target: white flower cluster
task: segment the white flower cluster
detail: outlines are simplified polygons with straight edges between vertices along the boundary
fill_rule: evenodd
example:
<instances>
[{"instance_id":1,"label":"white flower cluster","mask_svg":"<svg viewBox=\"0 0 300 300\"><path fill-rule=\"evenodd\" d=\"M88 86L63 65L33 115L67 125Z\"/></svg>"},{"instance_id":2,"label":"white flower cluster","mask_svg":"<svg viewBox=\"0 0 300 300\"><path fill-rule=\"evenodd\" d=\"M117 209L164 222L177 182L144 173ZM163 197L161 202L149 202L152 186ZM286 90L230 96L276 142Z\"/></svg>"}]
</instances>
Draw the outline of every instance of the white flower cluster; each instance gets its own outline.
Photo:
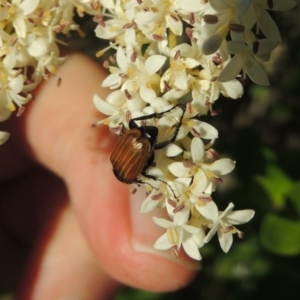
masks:
<instances>
[{"instance_id":1,"label":"white flower cluster","mask_svg":"<svg viewBox=\"0 0 300 300\"><path fill-rule=\"evenodd\" d=\"M57 67L65 60L59 56L57 33L67 34L70 30L77 30L78 26L73 22L74 8L81 15L85 12L91 14L99 14L100 10L100 5L97 1L77 0L0 0L0 122L6 120L17 107L17 114L20 115L24 109L23 105L27 103L32 97L31 92L40 82L43 79L47 79L50 74L55 74ZM0 131L0 145L4 143L9 137L9 133Z\"/></svg>"},{"instance_id":2,"label":"white flower cluster","mask_svg":"<svg viewBox=\"0 0 300 300\"><path fill-rule=\"evenodd\" d=\"M96 54L100 56L109 49L114 49L117 53L104 63L110 72L102 86L115 90L104 100L95 94L94 101L96 109L109 116L96 124L105 124L119 134L129 129L130 119L150 115L155 117L136 122L138 127L155 126L158 130L158 143L170 140L177 128L176 140L155 151L153 164L142 172L137 179L146 183L147 195L140 212L146 213L157 207L166 209L171 220L154 218L155 223L166 229L166 233L156 241L154 248L159 249L171 249L173 255L178 256L181 246L189 256L198 260L202 259L199 250L217 232L222 249L227 252L231 246L233 233L243 234L233 226L247 222L254 216L253 210L232 211L233 203L229 204L225 211L220 212L211 196L222 177L234 169L235 162L226 158L220 158L212 146L219 133L214 127L202 121L200 117L209 113L213 114L212 106L221 94L234 99L241 97L243 93L242 80L248 77L257 84L268 85L269 81L261 62L268 60L270 53L280 40L280 34L268 11L290 9L297 3L293 0L78 0L0 0L0 121L6 120L17 107L17 115L22 113L24 104L31 100L31 92L42 80L55 73L57 67L64 61L59 56L57 33L67 34L71 30L80 30L73 20L74 9L79 15L90 14L97 25L95 31L98 38L110 40L110 45ZM0 144L4 143L10 134L0 131ZM189 43L182 42L183 38Z\"/></svg>"},{"instance_id":3,"label":"white flower cluster","mask_svg":"<svg viewBox=\"0 0 300 300\"><path fill-rule=\"evenodd\" d=\"M109 48L115 49L116 54L103 64L111 71L101 86L115 90L104 100L95 94L94 103L98 110L109 117L95 124L107 124L113 132L120 134L130 129L128 121L143 117L143 121L136 121L138 127L155 126L159 132L158 142L170 140L178 123L180 128L175 141L155 152L154 163L146 168L137 178L139 182L144 182L147 189L147 196L141 207L141 212L146 213L158 207L167 209L170 220L154 218L156 224L167 230L154 244L154 248L163 250L170 249L174 256L178 256L182 247L191 258L201 260L199 249L217 233L222 250L226 252L231 248L234 232L241 238L243 234L234 225L246 223L255 215L253 210L232 211L234 206L231 202L224 211L220 211L211 196L222 176L234 170L235 162L227 158L220 158L212 146L218 135L217 129L202 121L200 117L212 111L212 105L221 95L235 99L243 95L243 87L241 83L247 76L254 82L261 85L268 85L269 81L261 62L269 59L270 53L280 41L280 35L276 25L267 10L290 10L296 3L291 0L113 0L103 8L102 13L93 19L98 23L95 32L100 39L110 39L110 46L98 52L99 57ZM183 35L190 43L180 42Z\"/></svg>"}]
</instances>

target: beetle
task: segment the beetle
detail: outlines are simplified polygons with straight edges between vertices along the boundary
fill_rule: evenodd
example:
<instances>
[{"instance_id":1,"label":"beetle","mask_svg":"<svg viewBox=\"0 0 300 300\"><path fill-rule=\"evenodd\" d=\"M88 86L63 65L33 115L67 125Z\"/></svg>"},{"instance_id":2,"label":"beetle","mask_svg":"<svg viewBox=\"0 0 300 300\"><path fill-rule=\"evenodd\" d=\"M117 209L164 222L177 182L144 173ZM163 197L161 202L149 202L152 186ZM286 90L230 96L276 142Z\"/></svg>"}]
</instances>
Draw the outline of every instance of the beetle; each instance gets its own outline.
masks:
<instances>
[{"instance_id":1,"label":"beetle","mask_svg":"<svg viewBox=\"0 0 300 300\"><path fill-rule=\"evenodd\" d=\"M113 172L118 180L126 184L139 183L137 184L145 183L138 178L139 174L151 179L157 180L156 176L149 175L144 172L153 164L155 156L154 154L154 150L158 150L163 148L175 141L181 125L184 114L187 106L179 104L174 106L170 109L161 113L155 113L148 115L135 118L129 121L129 130L120 136L119 140L110 158L113 168ZM182 111L182 114L178 123L176 126L174 134L171 138L165 141L158 143L157 142L159 132L157 127L144 125L138 126L134 121L141 121L153 118L158 118L176 107L181 107Z\"/></svg>"}]
</instances>

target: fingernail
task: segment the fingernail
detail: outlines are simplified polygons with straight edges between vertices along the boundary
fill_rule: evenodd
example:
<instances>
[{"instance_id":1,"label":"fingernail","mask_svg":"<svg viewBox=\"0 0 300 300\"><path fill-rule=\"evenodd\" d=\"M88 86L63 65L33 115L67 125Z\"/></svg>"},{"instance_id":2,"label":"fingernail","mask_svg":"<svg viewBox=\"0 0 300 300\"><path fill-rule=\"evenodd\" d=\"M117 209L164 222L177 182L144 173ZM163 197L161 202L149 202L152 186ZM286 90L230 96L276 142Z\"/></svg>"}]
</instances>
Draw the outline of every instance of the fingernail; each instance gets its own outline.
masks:
<instances>
[{"instance_id":1,"label":"fingernail","mask_svg":"<svg viewBox=\"0 0 300 300\"><path fill-rule=\"evenodd\" d=\"M158 238L165 233L165 229L158 226L153 222L153 216L162 218L169 219L168 215L164 209L156 209L149 213L140 213L140 208L143 202L146 197L146 192L144 187L139 187L135 194L131 194L130 201L130 205L131 221L133 237L132 241L133 247L136 251L140 252L144 252L160 256L171 260L179 264L191 269L195 270L199 270L200 266L199 262L184 258L180 257L176 259L172 256L170 251L167 250L163 251L157 250L153 248L153 245Z\"/></svg>"}]
</instances>

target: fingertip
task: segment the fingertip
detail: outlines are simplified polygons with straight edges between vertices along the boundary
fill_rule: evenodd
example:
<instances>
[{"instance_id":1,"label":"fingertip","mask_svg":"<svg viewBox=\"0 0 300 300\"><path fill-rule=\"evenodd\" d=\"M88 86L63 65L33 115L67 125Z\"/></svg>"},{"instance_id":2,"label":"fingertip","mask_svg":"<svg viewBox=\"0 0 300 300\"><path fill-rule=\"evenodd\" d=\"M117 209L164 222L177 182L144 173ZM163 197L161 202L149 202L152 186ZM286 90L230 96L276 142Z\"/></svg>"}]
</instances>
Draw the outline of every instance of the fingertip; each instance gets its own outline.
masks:
<instances>
[{"instance_id":1,"label":"fingertip","mask_svg":"<svg viewBox=\"0 0 300 300\"><path fill-rule=\"evenodd\" d=\"M114 137L104 125L92 130L91 125L102 117L94 107L92 99L94 94L98 93L104 99L109 92L101 88L101 83L105 77L105 71L92 61L81 55L70 55L67 61L59 70L58 76L62 78L61 86L57 87L57 80L51 79L40 87L26 117L26 137L34 158L62 177L68 186L71 200L87 240L97 260L109 275L122 283L142 289L153 291L168 291L175 290L185 285L192 280L196 272L193 264L184 260L175 260L162 252L153 250L152 245L159 236L156 225L149 221L150 215L143 215L140 220L136 219L135 228L140 226L146 230L139 236L133 229L133 225L131 221L130 195L128 186L117 181L113 174L109 158L114 142ZM137 200L134 207L140 207L143 198Z\"/></svg>"},{"instance_id":2,"label":"fingertip","mask_svg":"<svg viewBox=\"0 0 300 300\"><path fill-rule=\"evenodd\" d=\"M84 185L72 184L73 188L77 186L80 192L72 191L74 198L76 209L80 216L84 230L95 255L100 262L106 272L111 276L124 284L141 289L156 292L164 292L176 290L188 284L194 277L200 265L188 259L182 257L176 260L168 253L161 251L154 250L153 247L154 242L160 235L158 228L152 221L151 215L141 215L140 221L135 220L136 226L140 226L144 230L135 236L135 232L131 220L132 208L130 208L130 198L129 187L117 181L113 176L110 164L103 163L99 169L98 173L105 174L105 181L101 175L94 174L92 177L95 181ZM142 199L137 195L138 199L134 199L134 207L140 207ZM83 196L88 194L91 196Z\"/></svg>"}]
</instances>

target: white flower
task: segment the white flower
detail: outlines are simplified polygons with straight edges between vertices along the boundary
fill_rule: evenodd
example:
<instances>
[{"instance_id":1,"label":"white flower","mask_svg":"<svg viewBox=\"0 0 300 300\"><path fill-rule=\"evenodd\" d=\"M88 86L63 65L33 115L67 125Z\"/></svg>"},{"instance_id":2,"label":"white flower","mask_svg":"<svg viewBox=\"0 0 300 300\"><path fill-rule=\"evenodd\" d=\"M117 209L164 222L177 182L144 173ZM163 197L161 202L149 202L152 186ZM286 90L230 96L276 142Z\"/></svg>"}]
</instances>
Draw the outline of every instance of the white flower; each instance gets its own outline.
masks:
<instances>
[{"instance_id":1,"label":"white flower","mask_svg":"<svg viewBox=\"0 0 300 300\"><path fill-rule=\"evenodd\" d=\"M29 54L27 48L27 44L25 40L23 39L18 38L16 34L14 33L9 35L4 31L0 28L0 58L1 56L5 57L4 62L5 60L6 64L10 66L10 68L20 68L25 67L28 65L34 64L34 60Z\"/></svg>"},{"instance_id":2,"label":"white flower","mask_svg":"<svg viewBox=\"0 0 300 300\"><path fill-rule=\"evenodd\" d=\"M222 43L225 39L229 30L231 31L231 37L238 40L243 39L244 32L234 32L232 24L237 25L243 28L246 25L241 23L241 17L249 8L251 4L252 0L223 1L215 0L210 0L211 8L207 10L203 18L203 22L200 29L204 39L203 41L202 48L203 53L207 55L216 52L220 48Z\"/></svg>"},{"instance_id":3,"label":"white flower","mask_svg":"<svg viewBox=\"0 0 300 300\"><path fill-rule=\"evenodd\" d=\"M48 54L49 48L49 41L47 38L43 37L37 37L28 47L28 51L31 56L33 57L40 58Z\"/></svg>"},{"instance_id":4,"label":"white flower","mask_svg":"<svg viewBox=\"0 0 300 300\"><path fill-rule=\"evenodd\" d=\"M158 178L166 183L157 180L155 181L148 178L143 178L143 180L149 184L146 184L148 189L150 186L150 191L141 206L140 212L143 213L147 213L151 211L156 208L163 208L166 206L166 202L168 198L168 187L164 173L158 168L151 168L147 173L147 175L156 176L154 177ZM155 158L156 158L157 161L157 155Z\"/></svg>"},{"instance_id":5,"label":"white flower","mask_svg":"<svg viewBox=\"0 0 300 300\"><path fill-rule=\"evenodd\" d=\"M253 0L253 4L251 8L250 8L246 17L248 21L252 20L252 25L257 20L257 26L267 38L278 41L281 41L280 33L276 24L269 14L266 10L282 11L291 9L295 6L297 2L293 0L288 0L284 1L280 0L265 1L257 0Z\"/></svg>"},{"instance_id":6,"label":"white flower","mask_svg":"<svg viewBox=\"0 0 300 300\"><path fill-rule=\"evenodd\" d=\"M104 63L110 72L101 85L114 90L105 100L95 94L93 100L96 108L107 116L93 125L103 124L119 135L127 131L132 120L141 132L141 139L149 139L147 130L152 126L158 128L158 135L151 138L151 152L147 166L137 177L139 183L146 183L147 196L141 207L141 212L146 213L156 208L166 209L171 221L155 218L154 222L166 229L166 233L155 242L155 249L171 249L176 256L182 247L191 258L201 260L199 250L217 231L222 249L227 252L231 246L233 233L242 234L233 225L245 223L255 215L252 210L234 211L232 202L224 212L220 212L210 196L223 177L234 169L235 162L228 158L220 158L212 146L218 135L218 130L200 118L211 110L213 116L214 103L221 95L235 99L242 97L243 88L238 79L243 79L247 76L256 84L269 85L268 77L261 63L267 60L281 38L278 28L267 11L274 10L280 11L291 9L297 2L293 0L143 0L61 0L57 1L33 0L2 0L0 7L0 121L6 120L15 109L19 107L18 116L24 110L23 105L31 99L31 92L41 81L56 73L57 68L64 60L60 55L57 34L67 34L71 29L83 33L74 21L74 10L81 17L87 14L93 15L96 36L109 40L109 46L98 51L96 56L100 56L109 49L117 52ZM0 145L8 139L9 133L0 130ZM184 34L190 39L189 43L180 43ZM263 33L263 39L257 33Z\"/></svg>"},{"instance_id":7,"label":"white flower","mask_svg":"<svg viewBox=\"0 0 300 300\"><path fill-rule=\"evenodd\" d=\"M63 57L59 57L59 52L54 49L58 46L56 44L52 44L53 48L52 47L53 51L51 51L48 55L42 56L42 57L38 59L37 65L34 73L33 76L35 80L36 84L37 84L43 79L47 79L49 76L49 74L55 74L57 69L57 66L61 65L65 60L65 58Z\"/></svg>"},{"instance_id":8,"label":"white flower","mask_svg":"<svg viewBox=\"0 0 300 300\"><path fill-rule=\"evenodd\" d=\"M207 67L200 71L199 76L201 81L202 81L201 85L204 86L203 81L207 81L206 85L208 90L207 91L209 98L209 103L212 104L218 99L221 93L223 96L233 98L231 99L236 99L241 97L243 93L243 86L239 81L234 78L230 81L225 82L221 82L217 80L218 77L222 71L223 64L221 67L217 67L213 62L209 62Z\"/></svg>"},{"instance_id":9,"label":"white flower","mask_svg":"<svg viewBox=\"0 0 300 300\"><path fill-rule=\"evenodd\" d=\"M196 227L191 225L187 225L177 226L172 222L161 218L153 217L154 222L158 225L162 227L167 229L165 234L162 235L155 243L153 247L159 250L166 250L176 246L178 252L182 246L186 253L192 258L197 260L201 260L201 256L198 249L203 246L204 242L204 235L205 237L204 231L202 227Z\"/></svg>"},{"instance_id":10,"label":"white flower","mask_svg":"<svg viewBox=\"0 0 300 300\"><path fill-rule=\"evenodd\" d=\"M116 54L116 62L118 66L119 67L110 67L109 70L111 74L107 76L105 80L102 83L102 87L108 87L112 89L114 89L119 88L124 81L126 76L128 76L128 70L130 67L131 62L130 59L129 54L125 55L124 51L122 47L118 47Z\"/></svg>"},{"instance_id":11,"label":"white flower","mask_svg":"<svg viewBox=\"0 0 300 300\"><path fill-rule=\"evenodd\" d=\"M2 61L2 65L0 61L0 70L1 74L0 79L0 110L4 109L4 114L3 114L1 110L1 119L5 119L4 115L8 116L9 115L5 112L6 110L15 111L15 104L20 107L21 107L30 100L31 96L28 94L24 93L24 95L21 94L25 87L24 82L26 78L19 72L13 69L15 67L11 63L15 62L6 58Z\"/></svg>"},{"instance_id":12,"label":"white flower","mask_svg":"<svg viewBox=\"0 0 300 300\"><path fill-rule=\"evenodd\" d=\"M228 42L229 51L234 54L234 56L225 67L222 72L218 77L218 81L223 82L229 81L236 77L240 72L241 70L248 75L251 80L256 83L262 85L269 85L268 77L262 65L258 62L256 58L262 59L273 50L277 46L277 41L267 39L263 39L265 40L255 41L248 45L243 42L239 41L234 41ZM243 75L244 79L245 77L244 73Z\"/></svg>"},{"instance_id":13,"label":"white flower","mask_svg":"<svg viewBox=\"0 0 300 300\"><path fill-rule=\"evenodd\" d=\"M251 220L254 215L254 211L250 209L236 211L232 211L234 207L233 203L229 203L229 204L225 211L219 212L215 202L211 201L203 204L205 205L200 206L196 206L196 208L202 216L204 216L208 221L208 227L211 228L205 238L205 243L209 242L216 232L218 233L219 242L221 247L224 252L228 252L232 244L233 240L233 234L237 233L241 235L243 234L236 228L232 225L238 225L243 224Z\"/></svg>"},{"instance_id":14,"label":"white flower","mask_svg":"<svg viewBox=\"0 0 300 300\"><path fill-rule=\"evenodd\" d=\"M165 62L166 57L161 55L153 55L145 60L140 56L138 56L127 71L128 77L122 86L122 90L127 90L130 95L134 95L138 91L139 91L141 98L146 102L150 103L156 96L156 91L159 91L159 87L160 77L157 73L161 68Z\"/></svg>"},{"instance_id":15,"label":"white flower","mask_svg":"<svg viewBox=\"0 0 300 300\"><path fill-rule=\"evenodd\" d=\"M197 67L200 63L195 59L181 58L181 50L182 46L180 45L171 50L170 53L171 60L170 61L170 67L166 71L162 77L160 87L163 92L166 88L166 83L168 84L168 88L172 88L177 89L183 91L189 91L188 83L189 77L188 70Z\"/></svg>"},{"instance_id":16,"label":"white flower","mask_svg":"<svg viewBox=\"0 0 300 300\"><path fill-rule=\"evenodd\" d=\"M191 205L190 193L188 193L188 188L191 182L191 178L180 178L168 182L168 187L174 194L172 198L171 193L167 200L166 208L169 216L173 221L176 226L181 226L187 223L190 217Z\"/></svg>"},{"instance_id":17,"label":"white flower","mask_svg":"<svg viewBox=\"0 0 300 300\"><path fill-rule=\"evenodd\" d=\"M236 15L240 16L244 14L249 8L252 2L252 0L239 0L235 1L227 0L222 1L216 0L209 0L211 7L215 10L219 12L223 12L229 10L233 10Z\"/></svg>"},{"instance_id":18,"label":"white flower","mask_svg":"<svg viewBox=\"0 0 300 300\"><path fill-rule=\"evenodd\" d=\"M182 35L183 27L181 18L177 15L177 5L176 0L152 0L151 2L147 1L142 1L140 6L136 8L136 13L134 19L138 27L148 39L153 41L162 40L166 38L166 31L168 27L175 35Z\"/></svg>"},{"instance_id":19,"label":"white flower","mask_svg":"<svg viewBox=\"0 0 300 300\"><path fill-rule=\"evenodd\" d=\"M102 113L109 116L109 117L97 123L98 124L104 123L110 126L111 128L118 127L122 124L124 125L128 123L128 118L127 114L128 110L133 111L135 110L140 111L145 105L141 98L136 98L128 100L122 91L116 90L111 93L107 96L106 101L99 97L98 95L94 95L93 101L97 109Z\"/></svg>"},{"instance_id":20,"label":"white flower","mask_svg":"<svg viewBox=\"0 0 300 300\"><path fill-rule=\"evenodd\" d=\"M235 162L230 159L225 158L221 159L212 160L207 154L205 150L205 146L200 138L193 138L191 145L191 154L192 162L175 162L169 165L169 169L172 174L178 177L188 177L197 175L201 177L206 176L206 188L208 188L210 183L212 185L212 192L215 188L215 179L217 179L221 176L230 173L234 168Z\"/></svg>"},{"instance_id":21,"label":"white flower","mask_svg":"<svg viewBox=\"0 0 300 300\"><path fill-rule=\"evenodd\" d=\"M40 0L11 0L13 8L15 11L13 23L14 28L19 38L25 38L27 33L33 26L34 25L30 22L28 17L38 7Z\"/></svg>"},{"instance_id":22,"label":"white flower","mask_svg":"<svg viewBox=\"0 0 300 300\"><path fill-rule=\"evenodd\" d=\"M101 21L95 30L96 36L100 38L109 40L113 38L117 39L117 43L123 46L134 43L135 38L135 29L136 25L133 21L135 17L135 10L131 9L124 10L124 7L121 6L119 1L119 2L114 11L114 15L110 15L111 19L105 21L101 19Z\"/></svg>"}]
</instances>

